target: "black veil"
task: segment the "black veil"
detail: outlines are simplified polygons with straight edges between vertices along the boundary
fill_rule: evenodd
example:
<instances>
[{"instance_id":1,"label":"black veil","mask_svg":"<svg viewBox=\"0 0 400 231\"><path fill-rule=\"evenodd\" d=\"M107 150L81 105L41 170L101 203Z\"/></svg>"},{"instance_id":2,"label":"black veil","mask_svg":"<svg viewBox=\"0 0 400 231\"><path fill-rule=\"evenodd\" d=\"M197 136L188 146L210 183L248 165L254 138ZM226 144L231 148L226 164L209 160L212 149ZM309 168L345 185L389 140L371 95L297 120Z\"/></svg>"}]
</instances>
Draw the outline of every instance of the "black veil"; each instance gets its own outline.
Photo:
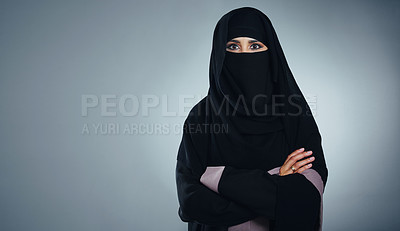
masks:
<instances>
[{"instance_id":1,"label":"black veil","mask_svg":"<svg viewBox=\"0 0 400 231\"><path fill-rule=\"evenodd\" d=\"M288 154L297 149L303 147L307 150L312 150L316 159L313 164L313 168L319 173L325 185L327 178L327 171L321 143L321 136L308 104L295 80L287 62L275 31L268 17L257 9L249 7L242 7L229 12L218 21L213 34L213 42L209 70L209 86L208 95L193 107L185 121L181 146L179 150L177 159L184 162L196 175L200 176L208 165L229 165L241 168L255 168L251 164L246 162L255 161L251 158L254 154L264 164L256 167L267 170L282 165ZM257 36L269 49L276 93L279 97L275 97L275 104L279 106L274 116L244 116L242 106L224 94L220 79L226 52L226 43L229 37L229 23L236 14L250 14L261 22L264 32ZM272 142L280 142L285 148L285 153L266 152L266 145ZM279 132L284 133L285 140L275 138ZM250 31L242 30L244 36L248 36ZM217 124L219 128L217 133L215 128Z\"/></svg>"}]
</instances>

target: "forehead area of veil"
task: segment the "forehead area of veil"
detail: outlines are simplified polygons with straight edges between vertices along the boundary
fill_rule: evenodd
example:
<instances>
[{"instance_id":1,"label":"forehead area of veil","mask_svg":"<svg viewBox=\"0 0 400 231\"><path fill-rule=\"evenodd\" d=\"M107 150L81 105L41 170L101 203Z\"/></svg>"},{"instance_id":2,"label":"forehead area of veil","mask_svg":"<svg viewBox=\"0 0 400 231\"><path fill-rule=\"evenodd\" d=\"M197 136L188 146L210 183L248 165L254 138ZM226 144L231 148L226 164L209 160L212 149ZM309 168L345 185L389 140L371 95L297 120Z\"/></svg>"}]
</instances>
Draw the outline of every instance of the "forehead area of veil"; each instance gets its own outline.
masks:
<instances>
[{"instance_id":1,"label":"forehead area of veil","mask_svg":"<svg viewBox=\"0 0 400 231\"><path fill-rule=\"evenodd\" d=\"M250 11L246 10L247 11L239 11L234 13L230 18L228 23L228 27L227 42L234 38L239 37L248 37L256 39L261 42L266 43L266 39L267 37L262 16L258 12L254 11Z\"/></svg>"}]
</instances>

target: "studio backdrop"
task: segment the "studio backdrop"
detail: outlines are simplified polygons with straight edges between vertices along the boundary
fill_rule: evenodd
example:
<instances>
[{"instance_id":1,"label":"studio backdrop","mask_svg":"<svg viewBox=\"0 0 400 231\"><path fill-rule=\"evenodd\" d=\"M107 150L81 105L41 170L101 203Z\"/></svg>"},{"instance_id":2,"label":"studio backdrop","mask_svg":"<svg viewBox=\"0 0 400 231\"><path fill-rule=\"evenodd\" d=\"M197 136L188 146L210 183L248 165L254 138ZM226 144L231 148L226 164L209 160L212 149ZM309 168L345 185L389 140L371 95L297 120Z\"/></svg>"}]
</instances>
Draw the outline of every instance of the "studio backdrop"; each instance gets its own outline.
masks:
<instances>
[{"instance_id":1,"label":"studio backdrop","mask_svg":"<svg viewBox=\"0 0 400 231\"><path fill-rule=\"evenodd\" d=\"M1 0L0 8L0 230L15 231L32 230L49 231L170 230L185 231L187 226L179 219L175 179L175 167L178 148L182 135L182 125L191 107L207 94L209 65L213 30L220 17L232 9L244 6L252 6L264 12L272 21L292 71L313 112L321 133L329 175L324 198L324 217L323 230L331 231L342 230L395 230L400 226L399 213L400 182L397 177L399 168L400 108L400 45L400 2L395 0L283 1L180 0L162 1L148 0L144 1L55 1L45 0L29 1Z\"/></svg>"}]
</instances>

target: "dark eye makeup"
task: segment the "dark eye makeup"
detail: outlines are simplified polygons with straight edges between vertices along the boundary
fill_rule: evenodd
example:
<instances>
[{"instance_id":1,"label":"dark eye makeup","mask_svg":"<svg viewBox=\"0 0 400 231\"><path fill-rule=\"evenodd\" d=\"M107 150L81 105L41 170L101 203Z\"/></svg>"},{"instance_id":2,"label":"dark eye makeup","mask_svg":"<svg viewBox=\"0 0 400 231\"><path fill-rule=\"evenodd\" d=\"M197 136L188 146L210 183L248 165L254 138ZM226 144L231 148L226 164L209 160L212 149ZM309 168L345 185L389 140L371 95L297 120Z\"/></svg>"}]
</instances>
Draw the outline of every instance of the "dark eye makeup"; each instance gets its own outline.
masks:
<instances>
[{"instance_id":1,"label":"dark eye makeup","mask_svg":"<svg viewBox=\"0 0 400 231\"><path fill-rule=\"evenodd\" d=\"M259 43L261 42L256 41L258 42L252 42L250 46L250 49L253 50L257 50L263 48L263 45ZM240 45L239 45L235 43L228 43L226 47L226 49L231 50L238 50L240 49Z\"/></svg>"},{"instance_id":2,"label":"dark eye makeup","mask_svg":"<svg viewBox=\"0 0 400 231\"><path fill-rule=\"evenodd\" d=\"M255 43L251 45L250 48L254 50L261 49L263 46L262 45L258 43Z\"/></svg>"},{"instance_id":3,"label":"dark eye makeup","mask_svg":"<svg viewBox=\"0 0 400 231\"><path fill-rule=\"evenodd\" d=\"M230 50L235 50L239 49L239 45L238 45L234 43L230 44L228 44L226 48Z\"/></svg>"}]
</instances>

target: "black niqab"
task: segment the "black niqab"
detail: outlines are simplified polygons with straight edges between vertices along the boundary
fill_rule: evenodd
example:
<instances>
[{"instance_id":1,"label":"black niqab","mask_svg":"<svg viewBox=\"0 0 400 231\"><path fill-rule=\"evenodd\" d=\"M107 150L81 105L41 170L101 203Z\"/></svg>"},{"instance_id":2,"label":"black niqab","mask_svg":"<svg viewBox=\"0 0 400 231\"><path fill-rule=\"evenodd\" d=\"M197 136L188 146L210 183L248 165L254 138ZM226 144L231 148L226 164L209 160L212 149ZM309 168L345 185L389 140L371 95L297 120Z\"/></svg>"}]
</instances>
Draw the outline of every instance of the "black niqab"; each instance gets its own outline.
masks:
<instances>
[{"instance_id":1,"label":"black niqab","mask_svg":"<svg viewBox=\"0 0 400 231\"><path fill-rule=\"evenodd\" d=\"M287 156L296 149L303 147L308 151L310 146L316 159L313 163L313 167L320 175L325 184L327 177L327 170L321 144L321 136L310 109L290 70L274 29L268 17L259 10L249 7L244 7L231 11L222 17L217 24L214 33L209 72L209 88L208 93L191 111L185 121L182 140L177 159L188 167L192 173L199 178L208 166L229 166L245 169L259 169L268 170L282 165ZM250 37L258 40L268 47L266 51L251 53L233 53L226 51L226 43L234 37ZM201 129L194 131L186 128L195 126L204 128L204 124L215 129Z\"/></svg>"},{"instance_id":2,"label":"black niqab","mask_svg":"<svg viewBox=\"0 0 400 231\"><path fill-rule=\"evenodd\" d=\"M230 164L236 167L260 167L260 164L254 165L254 161L262 162L263 169L267 170L274 167L280 166L289 154L296 149L303 147L307 149L310 138L320 140L320 135L310 109L290 70L272 24L266 15L257 9L248 7L233 10L222 17L217 24L214 31L213 44L210 61L209 78L210 85L208 95L193 108L185 122L185 126L196 124L218 125L223 128L227 128L228 132L209 132L199 131L195 134L191 133L184 129L183 141L189 137L194 146L201 144L202 148L193 150L193 154L189 150L178 152L178 159L183 161L200 175L207 166L220 164L221 165ZM226 51L226 43L233 38L242 36L255 38L267 46L267 51L251 53L233 53ZM322 167L318 169L318 162L325 167L325 162L321 148L320 155L314 149L315 167L325 181L327 176L326 170ZM260 97L254 105L248 105L249 99L258 94L262 94L268 97ZM272 93L275 97L274 101L269 97ZM252 106L257 109L252 111Z\"/></svg>"}]
</instances>

